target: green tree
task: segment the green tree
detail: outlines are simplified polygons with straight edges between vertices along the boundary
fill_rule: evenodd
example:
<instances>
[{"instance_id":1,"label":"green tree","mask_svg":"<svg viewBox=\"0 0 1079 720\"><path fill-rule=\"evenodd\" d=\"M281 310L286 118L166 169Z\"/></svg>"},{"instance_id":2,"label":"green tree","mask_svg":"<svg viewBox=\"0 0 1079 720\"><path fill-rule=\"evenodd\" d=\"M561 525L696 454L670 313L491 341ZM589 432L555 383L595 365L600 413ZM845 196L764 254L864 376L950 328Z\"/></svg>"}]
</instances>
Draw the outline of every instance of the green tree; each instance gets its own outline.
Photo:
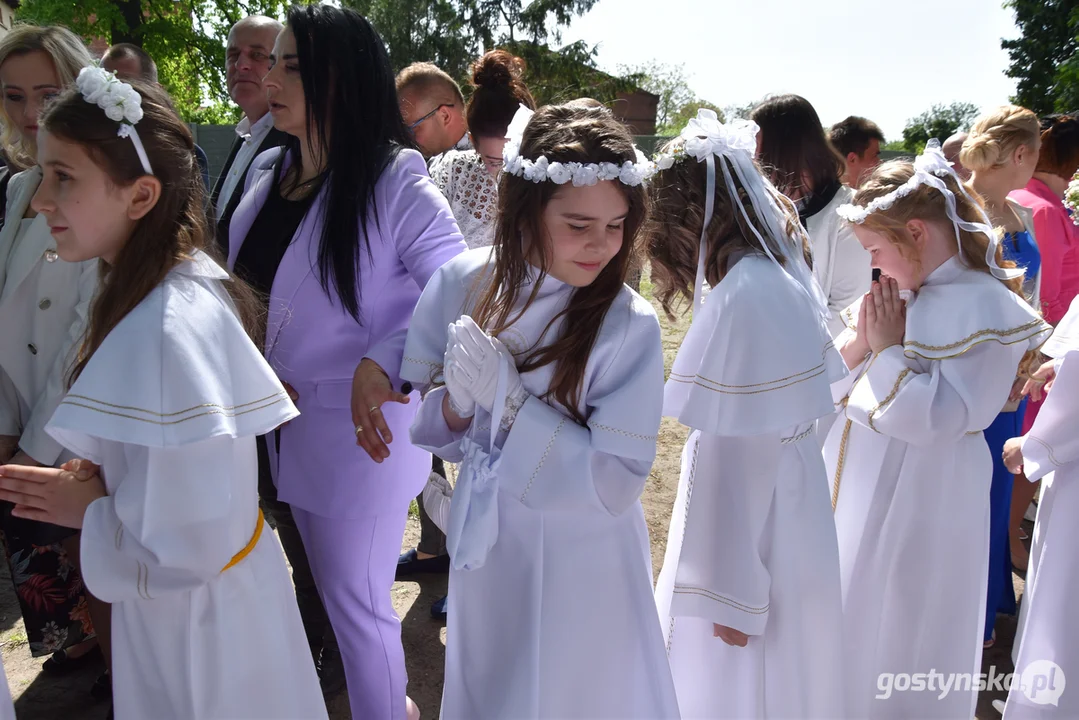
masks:
<instances>
[{"instance_id":1,"label":"green tree","mask_svg":"<svg viewBox=\"0 0 1079 720\"><path fill-rule=\"evenodd\" d=\"M1005 74L1017 80L1017 93L1012 99L1015 103L1028 108L1041 115L1056 112L1069 112L1079 109L1079 0L1008 0L1005 5L1014 10L1021 36L1013 40L1002 40L1001 46L1008 51L1011 63Z\"/></svg>"},{"instance_id":2,"label":"green tree","mask_svg":"<svg viewBox=\"0 0 1079 720\"><path fill-rule=\"evenodd\" d=\"M903 131L903 143L907 152L920 153L929 139L935 138L943 142L958 130L969 126L979 113L979 107L973 104L962 102L955 102L947 106L938 104L920 115L907 121Z\"/></svg>"},{"instance_id":3,"label":"green tree","mask_svg":"<svg viewBox=\"0 0 1079 720\"><path fill-rule=\"evenodd\" d=\"M680 111L687 109L697 98L689 84L684 64L670 65L653 60L648 62L631 66L623 65L619 67L619 74L642 89L659 96L656 118L656 135L673 135L678 133L689 119L687 118L679 124ZM694 108L693 115L697 114Z\"/></svg>"},{"instance_id":4,"label":"green tree","mask_svg":"<svg viewBox=\"0 0 1079 720\"><path fill-rule=\"evenodd\" d=\"M905 142L902 140L891 140L880 147L881 151L890 152L908 152Z\"/></svg>"},{"instance_id":5,"label":"green tree","mask_svg":"<svg viewBox=\"0 0 1079 720\"><path fill-rule=\"evenodd\" d=\"M225 80L225 44L229 28L242 17L254 14L282 17L287 3L281 0L81 0L77 4L66 0L23 0L17 12L17 19L40 24L63 24L90 41L100 38L111 44L128 42L144 48L157 62L161 83L172 96L182 117L189 122L224 123L237 121L239 112L228 98Z\"/></svg>"},{"instance_id":6,"label":"green tree","mask_svg":"<svg viewBox=\"0 0 1079 720\"><path fill-rule=\"evenodd\" d=\"M416 61L433 62L463 84L467 81L471 62L486 48L502 47L523 58L527 64L526 81L538 101L545 102L587 94L601 101L611 101L616 93L626 88L627 83L600 73L595 66L596 49L580 41L554 51L550 46L561 44L561 29L593 7L598 0L536 0L526 3L521 0L342 0L342 4L353 8L367 17L386 42L392 65L398 70Z\"/></svg>"},{"instance_id":7,"label":"green tree","mask_svg":"<svg viewBox=\"0 0 1079 720\"><path fill-rule=\"evenodd\" d=\"M721 122L725 122L725 114L722 108L714 104L700 98L696 98L682 106L671 119L667 127L665 128L666 132L661 132L657 129L657 134L670 135L675 135L681 132L686 126L690 120L696 117L699 109L710 109L714 111Z\"/></svg>"}]
</instances>

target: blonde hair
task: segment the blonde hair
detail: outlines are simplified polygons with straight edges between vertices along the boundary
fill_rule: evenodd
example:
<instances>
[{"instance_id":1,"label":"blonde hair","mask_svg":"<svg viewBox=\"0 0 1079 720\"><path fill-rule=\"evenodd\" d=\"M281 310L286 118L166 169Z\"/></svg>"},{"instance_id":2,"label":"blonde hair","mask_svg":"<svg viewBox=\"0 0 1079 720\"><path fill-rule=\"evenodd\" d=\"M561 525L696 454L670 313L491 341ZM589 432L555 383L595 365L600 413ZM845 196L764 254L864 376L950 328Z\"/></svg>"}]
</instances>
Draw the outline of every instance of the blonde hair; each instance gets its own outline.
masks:
<instances>
[{"instance_id":1,"label":"blonde hair","mask_svg":"<svg viewBox=\"0 0 1079 720\"><path fill-rule=\"evenodd\" d=\"M917 251L912 237L906 227L908 222L915 219L943 226L952 231L953 223L948 213L945 195L934 187L923 184L907 195L896 199L892 206L869 214L862 226L886 237L910 260L917 262ZM915 173L912 162L898 160L885 163L878 167L856 193L852 201L855 205L864 206L879 197L889 194L905 184ZM965 264L976 270L991 274L991 269L985 260L990 240L983 232L973 232L959 228L959 245ZM984 223L984 206L978 194L968 188L969 198L962 192L956 179L950 175L941 179L954 196L957 214L962 220L972 223ZM1019 296L1023 297L1021 277L1000 281ZM996 255L997 264L1003 268L1015 268L1015 263L1004 259L1002 247L998 244Z\"/></svg>"},{"instance_id":2,"label":"blonde hair","mask_svg":"<svg viewBox=\"0 0 1079 720\"><path fill-rule=\"evenodd\" d=\"M18 24L0 42L0 67L8 58L38 51L46 53L51 59L61 88L72 85L81 69L95 62L80 38L68 29L61 26L39 26L27 24ZM0 102L0 147L13 169L22 170L36 165L36 148L33 140L22 136L17 124L8 116L4 104Z\"/></svg>"},{"instance_id":3,"label":"blonde hair","mask_svg":"<svg viewBox=\"0 0 1079 720\"><path fill-rule=\"evenodd\" d=\"M962 146L959 157L960 163L966 168L974 172L982 172L1002 166L1009 162L1015 150L1021 145L1036 147L1041 133L1038 118L1031 110L1012 105L1004 105L982 115L977 118Z\"/></svg>"},{"instance_id":4,"label":"blonde hair","mask_svg":"<svg viewBox=\"0 0 1079 720\"><path fill-rule=\"evenodd\" d=\"M459 85L449 75L434 64L429 62L415 62L401 70L396 77L395 83L397 92L399 96L407 92L428 96L444 104L456 104L464 109L464 98Z\"/></svg>"}]
</instances>

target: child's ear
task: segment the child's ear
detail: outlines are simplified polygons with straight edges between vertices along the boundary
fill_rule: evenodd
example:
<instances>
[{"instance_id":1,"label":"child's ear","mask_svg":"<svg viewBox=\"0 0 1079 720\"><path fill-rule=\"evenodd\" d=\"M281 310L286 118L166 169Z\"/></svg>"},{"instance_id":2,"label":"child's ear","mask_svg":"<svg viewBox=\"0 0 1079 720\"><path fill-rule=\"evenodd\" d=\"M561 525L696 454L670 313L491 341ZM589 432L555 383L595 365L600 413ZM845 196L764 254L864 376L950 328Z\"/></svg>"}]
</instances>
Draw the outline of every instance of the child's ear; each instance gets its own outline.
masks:
<instances>
[{"instance_id":1,"label":"child's ear","mask_svg":"<svg viewBox=\"0 0 1079 720\"><path fill-rule=\"evenodd\" d=\"M928 226L923 220L915 218L910 220L906 223L906 228L910 235L916 247L920 250L924 249L928 238Z\"/></svg>"},{"instance_id":2,"label":"child's ear","mask_svg":"<svg viewBox=\"0 0 1079 720\"><path fill-rule=\"evenodd\" d=\"M160 198L162 187L159 179L153 176L145 175L136 180L131 189L128 212L129 219L136 221L148 214L156 205Z\"/></svg>"}]
</instances>

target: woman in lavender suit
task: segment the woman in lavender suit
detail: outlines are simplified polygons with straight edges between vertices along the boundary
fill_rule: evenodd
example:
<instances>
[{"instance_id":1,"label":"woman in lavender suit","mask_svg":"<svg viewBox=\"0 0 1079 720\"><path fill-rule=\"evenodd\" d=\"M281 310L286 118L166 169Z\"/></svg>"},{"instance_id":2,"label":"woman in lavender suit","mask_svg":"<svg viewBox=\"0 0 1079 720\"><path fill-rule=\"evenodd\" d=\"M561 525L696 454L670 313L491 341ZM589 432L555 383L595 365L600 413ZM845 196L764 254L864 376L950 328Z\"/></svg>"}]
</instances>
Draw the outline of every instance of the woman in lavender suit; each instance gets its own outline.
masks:
<instances>
[{"instance_id":1,"label":"woman in lavender suit","mask_svg":"<svg viewBox=\"0 0 1079 720\"><path fill-rule=\"evenodd\" d=\"M293 394L302 415L266 439L279 500L290 505L314 578L340 646L354 719L399 720L406 716L406 676L399 624L390 596L410 500L418 494L430 469L430 455L408 444L408 431L419 401L398 391L406 329L423 286L440 266L466 248L448 204L430 179L399 115L392 71L381 39L364 18L350 10L316 5L292 8L273 50L273 65L264 82L276 128L291 136L283 149L268 151L255 160L229 230L229 266L269 297L264 354Z\"/></svg>"}]
</instances>

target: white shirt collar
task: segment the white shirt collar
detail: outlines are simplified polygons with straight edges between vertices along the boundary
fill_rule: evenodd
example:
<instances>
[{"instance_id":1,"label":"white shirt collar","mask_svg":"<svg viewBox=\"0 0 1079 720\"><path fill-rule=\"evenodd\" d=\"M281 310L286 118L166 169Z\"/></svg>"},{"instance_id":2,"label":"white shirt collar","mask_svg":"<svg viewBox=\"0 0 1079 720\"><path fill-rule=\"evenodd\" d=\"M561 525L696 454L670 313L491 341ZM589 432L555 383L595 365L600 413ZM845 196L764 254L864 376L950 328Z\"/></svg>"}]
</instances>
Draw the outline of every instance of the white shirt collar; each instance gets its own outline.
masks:
<instances>
[{"instance_id":1,"label":"white shirt collar","mask_svg":"<svg viewBox=\"0 0 1079 720\"><path fill-rule=\"evenodd\" d=\"M265 135L274 122L271 114L268 112L253 125L247 116L244 116L238 124L235 129L237 135L246 141L250 141L252 138Z\"/></svg>"}]
</instances>

